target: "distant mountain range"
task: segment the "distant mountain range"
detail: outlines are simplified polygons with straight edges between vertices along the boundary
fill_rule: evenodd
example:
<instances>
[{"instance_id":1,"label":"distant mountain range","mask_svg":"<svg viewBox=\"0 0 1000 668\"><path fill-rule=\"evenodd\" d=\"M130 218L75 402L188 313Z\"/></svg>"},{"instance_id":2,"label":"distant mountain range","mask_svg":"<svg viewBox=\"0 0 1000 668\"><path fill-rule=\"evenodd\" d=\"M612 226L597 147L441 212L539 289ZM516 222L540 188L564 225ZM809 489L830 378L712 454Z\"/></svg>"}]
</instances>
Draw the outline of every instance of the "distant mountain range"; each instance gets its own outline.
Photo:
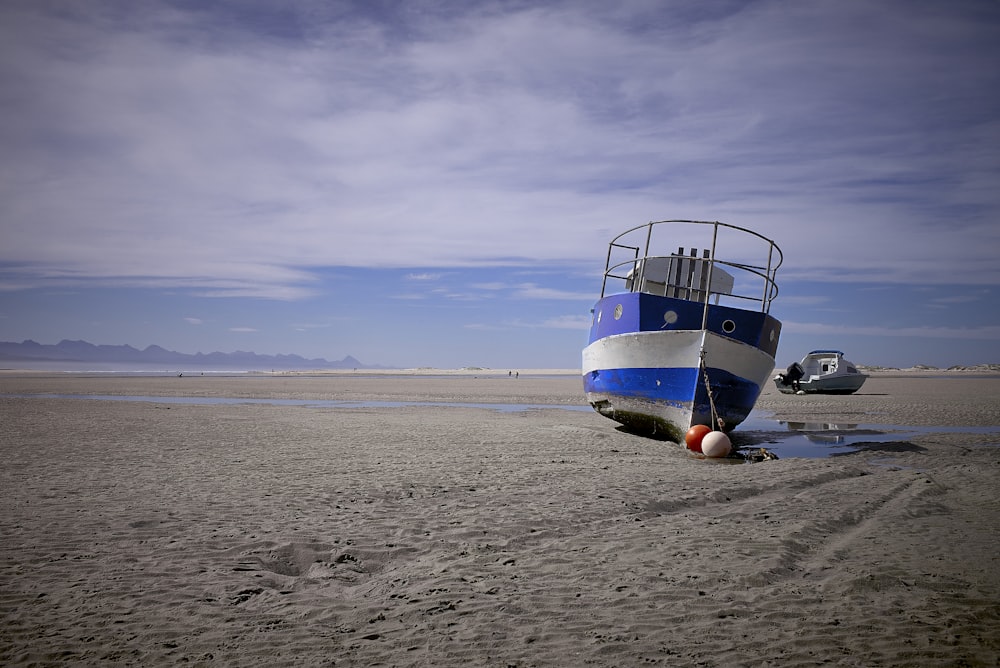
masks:
<instances>
[{"instance_id":1,"label":"distant mountain range","mask_svg":"<svg viewBox=\"0 0 1000 668\"><path fill-rule=\"evenodd\" d=\"M76 341L64 340L54 345L26 340L20 343L10 342L0 342L0 364L22 368L51 368L62 365L78 368L82 365L139 365L161 369L182 369L187 367L224 369L265 370L376 368L362 363L349 355L340 361L329 361L321 358L307 359L297 355L263 355L245 351L186 354L168 350L156 345L151 345L141 350L128 345L97 345L81 340Z\"/></svg>"}]
</instances>

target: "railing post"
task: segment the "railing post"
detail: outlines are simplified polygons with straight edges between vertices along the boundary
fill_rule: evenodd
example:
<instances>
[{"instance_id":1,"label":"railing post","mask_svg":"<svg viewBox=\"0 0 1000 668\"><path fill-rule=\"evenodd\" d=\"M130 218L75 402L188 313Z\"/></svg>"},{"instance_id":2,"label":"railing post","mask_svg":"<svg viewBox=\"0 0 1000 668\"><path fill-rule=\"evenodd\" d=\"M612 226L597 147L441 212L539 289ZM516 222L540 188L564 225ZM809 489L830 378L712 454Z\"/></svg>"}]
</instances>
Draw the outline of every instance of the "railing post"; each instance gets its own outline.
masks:
<instances>
[{"instance_id":1,"label":"railing post","mask_svg":"<svg viewBox=\"0 0 1000 668\"><path fill-rule=\"evenodd\" d=\"M703 306L703 317L701 327L704 331L707 327L707 319L709 308L709 295L711 288L711 282L715 260L718 226L718 221L713 224L713 232L711 248L711 253L709 261L708 274Z\"/></svg>"},{"instance_id":2,"label":"railing post","mask_svg":"<svg viewBox=\"0 0 1000 668\"><path fill-rule=\"evenodd\" d=\"M774 244L769 242L769 247L767 269L765 276L764 291L762 302L763 312L768 315L771 299L770 295L771 293L772 277L771 266L773 258Z\"/></svg>"},{"instance_id":3,"label":"railing post","mask_svg":"<svg viewBox=\"0 0 1000 668\"><path fill-rule=\"evenodd\" d=\"M614 241L608 244L608 249L606 263L602 281L601 296L602 300L604 298L605 294L607 278L611 268L610 263L612 253L612 249L614 245Z\"/></svg>"},{"instance_id":4,"label":"railing post","mask_svg":"<svg viewBox=\"0 0 1000 668\"><path fill-rule=\"evenodd\" d=\"M644 277L647 264L646 259L648 258L651 241L652 230L654 223L653 221L649 221L647 225L647 236L645 246L642 253L643 262L642 263L641 270L635 272L639 281L632 287L638 286L637 292L641 292L644 281ZM638 248L637 250L637 262L638 260Z\"/></svg>"}]
</instances>

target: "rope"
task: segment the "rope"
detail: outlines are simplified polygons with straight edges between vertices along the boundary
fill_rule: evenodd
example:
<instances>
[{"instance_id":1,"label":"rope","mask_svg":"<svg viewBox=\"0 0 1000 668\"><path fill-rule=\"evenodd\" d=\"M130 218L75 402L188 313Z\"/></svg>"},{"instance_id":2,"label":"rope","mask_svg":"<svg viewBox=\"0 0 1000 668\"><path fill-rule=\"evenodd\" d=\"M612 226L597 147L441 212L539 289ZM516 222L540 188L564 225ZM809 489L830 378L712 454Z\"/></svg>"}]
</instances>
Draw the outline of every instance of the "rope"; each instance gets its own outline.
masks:
<instances>
[{"instance_id":1,"label":"rope","mask_svg":"<svg viewBox=\"0 0 1000 668\"><path fill-rule=\"evenodd\" d=\"M718 426L719 431L723 430L724 425L724 421L718 417L714 402L713 396L705 364L705 349L700 350L700 363L699 361L700 371L703 376L710 406L711 418L712 423Z\"/></svg>"}]
</instances>

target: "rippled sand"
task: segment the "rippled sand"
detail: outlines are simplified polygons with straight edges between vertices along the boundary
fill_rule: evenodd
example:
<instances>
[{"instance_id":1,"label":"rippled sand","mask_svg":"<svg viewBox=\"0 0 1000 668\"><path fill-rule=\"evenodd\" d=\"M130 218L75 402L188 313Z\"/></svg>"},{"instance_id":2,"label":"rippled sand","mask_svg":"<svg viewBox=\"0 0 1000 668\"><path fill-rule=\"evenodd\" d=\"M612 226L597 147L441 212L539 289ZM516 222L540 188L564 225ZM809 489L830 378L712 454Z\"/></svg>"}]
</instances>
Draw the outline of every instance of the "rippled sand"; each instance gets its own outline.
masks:
<instances>
[{"instance_id":1,"label":"rippled sand","mask_svg":"<svg viewBox=\"0 0 1000 668\"><path fill-rule=\"evenodd\" d=\"M133 665L614 665L996 665L1000 657L1000 566L997 555L999 448L996 434L926 433L901 452L862 452L830 459L787 459L740 466L701 460L668 443L627 435L596 413L551 409L510 412L464 407L334 408L259 404L204 405L11 396L43 393L582 405L579 379L572 376L334 376L102 378L9 373L0 378L0 664ZM758 405L783 420L917 425L1000 426L1000 377L908 377L872 377L859 395L788 397L768 388Z\"/></svg>"}]
</instances>

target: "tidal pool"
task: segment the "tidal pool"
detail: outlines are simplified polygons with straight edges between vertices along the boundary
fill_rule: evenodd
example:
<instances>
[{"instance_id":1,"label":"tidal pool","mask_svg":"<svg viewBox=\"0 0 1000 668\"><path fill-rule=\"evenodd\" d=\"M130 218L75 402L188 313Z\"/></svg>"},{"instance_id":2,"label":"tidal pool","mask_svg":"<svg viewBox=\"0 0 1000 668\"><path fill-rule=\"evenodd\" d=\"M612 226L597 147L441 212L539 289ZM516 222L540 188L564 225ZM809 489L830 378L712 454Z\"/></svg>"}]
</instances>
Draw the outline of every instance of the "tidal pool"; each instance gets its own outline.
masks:
<instances>
[{"instance_id":1,"label":"tidal pool","mask_svg":"<svg viewBox=\"0 0 1000 668\"><path fill-rule=\"evenodd\" d=\"M895 452L918 451L923 448L908 441L915 436L937 433L997 434L1000 442L1000 427L937 426L927 427L900 425L780 421L766 412L755 411L730 435L734 448L743 453L764 448L779 457L824 458L849 454L860 451ZM367 401L261 398L68 394L9 395L37 399L53 398L197 405L236 405L255 404L339 409L425 407L479 408L509 413L533 410L551 409L590 412L594 410L588 405L476 403L467 402Z\"/></svg>"}]
</instances>

